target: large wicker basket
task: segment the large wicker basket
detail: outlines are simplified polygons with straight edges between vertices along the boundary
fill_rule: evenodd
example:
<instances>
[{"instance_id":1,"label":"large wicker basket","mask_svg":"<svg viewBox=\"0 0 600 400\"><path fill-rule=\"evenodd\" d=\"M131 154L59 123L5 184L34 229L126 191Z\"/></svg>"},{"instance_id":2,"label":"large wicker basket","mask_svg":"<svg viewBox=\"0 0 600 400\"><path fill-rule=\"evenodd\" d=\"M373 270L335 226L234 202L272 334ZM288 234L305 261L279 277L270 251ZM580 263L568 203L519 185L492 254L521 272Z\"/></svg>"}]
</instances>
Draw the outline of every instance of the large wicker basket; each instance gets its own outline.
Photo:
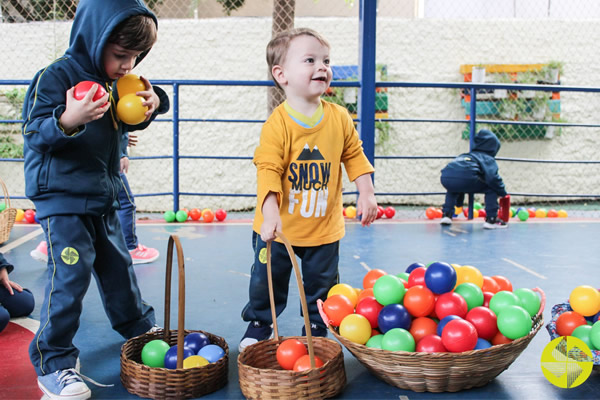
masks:
<instances>
[{"instance_id":1,"label":"large wicker basket","mask_svg":"<svg viewBox=\"0 0 600 400\"><path fill-rule=\"evenodd\" d=\"M225 386L227 382L228 372L229 349L225 340L218 336L202 331L195 330L184 330L185 302L185 292L184 259L181 245L177 236L172 235L169 239L167 257L165 296L165 307L164 330L145 334L129 339L121 348L121 382L129 392L142 397L158 399L175 398L196 398L215 391ZM200 332L205 334L212 343L224 348L225 354L219 361L198 368L183 369L183 360L184 336L192 332ZM142 364L141 359L141 351L145 344L154 339L162 339L170 345L178 344L177 369L152 368ZM171 275L174 243L177 249L179 279L178 330L169 330L170 318L170 305Z\"/></svg>"},{"instance_id":2,"label":"large wicker basket","mask_svg":"<svg viewBox=\"0 0 600 400\"><path fill-rule=\"evenodd\" d=\"M0 178L0 184L2 187L4 198L5 209L0 213L0 244L6 242L9 238L11 230L14 224L17 212L16 208L11 208L10 201L10 196L4 181Z\"/></svg>"},{"instance_id":3,"label":"large wicker basket","mask_svg":"<svg viewBox=\"0 0 600 400\"><path fill-rule=\"evenodd\" d=\"M543 312L545 305L545 294L540 288L533 289L541 294L541 302L540 309L533 319L532 329L528 335L506 344L497 345L486 349L469 351L460 353L430 353L381 350L352 342L339 334L333 327L328 325L331 332L355 357L377 377L394 386L418 392L455 392L471 388L484 386L509 367L527 346L543 325ZM319 302L319 309L324 320L327 324L328 320L322 308L322 302Z\"/></svg>"},{"instance_id":4,"label":"large wicker basket","mask_svg":"<svg viewBox=\"0 0 600 400\"><path fill-rule=\"evenodd\" d=\"M312 367L308 371L298 372L282 369L276 359L277 348L282 341L289 338L279 337L275 312L271 271L271 244L267 243L267 270L271 310L274 329L274 339L260 341L247 347L238 357L238 364L240 388L245 397L251 399L318 399L334 397L341 392L346 383L342 348L336 341L322 337L312 337L306 301L299 268L292 248L288 240L282 234L278 233L286 247L294 268L299 289L307 337L294 337L307 345ZM321 367L315 368L314 358L316 354L325 364Z\"/></svg>"}]
</instances>

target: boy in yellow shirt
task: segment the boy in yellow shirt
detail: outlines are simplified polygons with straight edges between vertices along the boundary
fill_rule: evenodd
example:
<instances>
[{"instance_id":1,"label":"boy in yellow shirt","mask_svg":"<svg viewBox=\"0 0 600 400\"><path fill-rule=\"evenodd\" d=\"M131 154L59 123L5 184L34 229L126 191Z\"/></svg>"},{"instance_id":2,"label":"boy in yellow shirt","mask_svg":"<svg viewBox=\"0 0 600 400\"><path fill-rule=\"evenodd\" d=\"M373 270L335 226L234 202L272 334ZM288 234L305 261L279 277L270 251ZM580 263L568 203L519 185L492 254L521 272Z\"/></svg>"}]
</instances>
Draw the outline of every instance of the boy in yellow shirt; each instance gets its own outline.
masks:
<instances>
[{"instance_id":1,"label":"boy in yellow shirt","mask_svg":"<svg viewBox=\"0 0 600 400\"><path fill-rule=\"evenodd\" d=\"M267 61L273 80L286 93L286 101L275 109L262 128L260 143L255 152L253 161L257 168L257 204L254 218L252 243L255 254L249 289L249 301L242 311L242 318L250 323L239 345L240 352L249 345L272 336L271 318L266 273L266 242L273 241L272 258L275 305L277 316L286 308L289 283L292 265L284 245L275 238L275 232L283 231L302 261L302 272L313 336L326 336L327 332L318 312L316 304L317 299L325 299L329 290L338 280L339 241L345 234L342 197L342 162L350 180L355 182L359 193L357 211L363 226L368 226L376 219L377 207L371 175L375 171L366 157L351 117L345 108L322 100L321 96L329 86L332 76L329 61L329 43L314 30L303 28L280 33L271 40L267 47Z\"/></svg>"}]
</instances>

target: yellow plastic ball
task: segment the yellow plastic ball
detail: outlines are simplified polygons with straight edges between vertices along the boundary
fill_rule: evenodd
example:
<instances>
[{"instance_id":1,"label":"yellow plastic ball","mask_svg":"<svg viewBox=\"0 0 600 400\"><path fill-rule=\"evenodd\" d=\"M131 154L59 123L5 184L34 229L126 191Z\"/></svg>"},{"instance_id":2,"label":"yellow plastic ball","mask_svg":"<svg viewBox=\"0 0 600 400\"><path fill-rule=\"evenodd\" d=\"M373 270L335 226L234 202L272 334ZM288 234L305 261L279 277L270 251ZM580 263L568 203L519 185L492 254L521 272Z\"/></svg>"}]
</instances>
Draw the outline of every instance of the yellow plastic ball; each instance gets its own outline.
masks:
<instances>
[{"instance_id":1,"label":"yellow plastic ball","mask_svg":"<svg viewBox=\"0 0 600 400\"><path fill-rule=\"evenodd\" d=\"M207 361L204 357L197 355L193 355L184 359L183 364L183 368L186 369L200 367L204 366L209 364L208 359Z\"/></svg>"},{"instance_id":2,"label":"yellow plastic ball","mask_svg":"<svg viewBox=\"0 0 600 400\"><path fill-rule=\"evenodd\" d=\"M353 287L348 284L340 283L333 286L329 291L327 295L328 298L333 295L338 294L342 295L346 297L350 300L355 308L358 301L358 295Z\"/></svg>"},{"instance_id":3,"label":"yellow plastic ball","mask_svg":"<svg viewBox=\"0 0 600 400\"><path fill-rule=\"evenodd\" d=\"M547 211L545 209L541 208L538 208L535 213L537 218L545 218L547 215Z\"/></svg>"},{"instance_id":4,"label":"yellow plastic ball","mask_svg":"<svg viewBox=\"0 0 600 400\"><path fill-rule=\"evenodd\" d=\"M455 208L454 215L458 215L457 216L462 214L463 212L463 207L459 207L455 206Z\"/></svg>"},{"instance_id":5,"label":"yellow plastic ball","mask_svg":"<svg viewBox=\"0 0 600 400\"><path fill-rule=\"evenodd\" d=\"M21 222L24 218L24 210L20 209L17 209L17 211L15 219L16 222Z\"/></svg>"},{"instance_id":6,"label":"yellow plastic ball","mask_svg":"<svg viewBox=\"0 0 600 400\"><path fill-rule=\"evenodd\" d=\"M568 215L568 213L564 210L562 209L557 212L559 218L566 218Z\"/></svg>"},{"instance_id":7,"label":"yellow plastic ball","mask_svg":"<svg viewBox=\"0 0 600 400\"><path fill-rule=\"evenodd\" d=\"M136 125L142 123L146 118L145 114L149 108L141 104L145 99L134 94L127 94L118 101L117 108L117 114L120 119L124 122L130 125Z\"/></svg>"},{"instance_id":8,"label":"yellow plastic ball","mask_svg":"<svg viewBox=\"0 0 600 400\"><path fill-rule=\"evenodd\" d=\"M457 281L456 286L460 285L460 284L469 282L474 284L481 288L483 287L483 275L476 267L468 265L464 265L459 268L455 268L457 273Z\"/></svg>"},{"instance_id":9,"label":"yellow plastic ball","mask_svg":"<svg viewBox=\"0 0 600 400\"><path fill-rule=\"evenodd\" d=\"M356 207L352 206L348 206L345 210L346 216L347 218L351 218L352 219L356 217L356 213L357 213Z\"/></svg>"},{"instance_id":10,"label":"yellow plastic ball","mask_svg":"<svg viewBox=\"0 0 600 400\"><path fill-rule=\"evenodd\" d=\"M594 315L600 311L600 292L594 287L586 285L582 285L575 288L570 294L569 301L572 309L576 312L584 316L590 316Z\"/></svg>"},{"instance_id":11,"label":"yellow plastic ball","mask_svg":"<svg viewBox=\"0 0 600 400\"><path fill-rule=\"evenodd\" d=\"M475 209L473 209L473 218L478 218L479 216L479 210Z\"/></svg>"},{"instance_id":12,"label":"yellow plastic ball","mask_svg":"<svg viewBox=\"0 0 600 400\"><path fill-rule=\"evenodd\" d=\"M120 99L128 94L135 93L140 91L144 91L146 90L145 86L143 82L137 75L133 74L128 74L117 80L117 91Z\"/></svg>"},{"instance_id":13,"label":"yellow plastic ball","mask_svg":"<svg viewBox=\"0 0 600 400\"><path fill-rule=\"evenodd\" d=\"M369 320L364 316L360 314L350 314L343 319L339 327L340 335L355 343L364 344L368 341L371 336L372 330Z\"/></svg>"}]
</instances>

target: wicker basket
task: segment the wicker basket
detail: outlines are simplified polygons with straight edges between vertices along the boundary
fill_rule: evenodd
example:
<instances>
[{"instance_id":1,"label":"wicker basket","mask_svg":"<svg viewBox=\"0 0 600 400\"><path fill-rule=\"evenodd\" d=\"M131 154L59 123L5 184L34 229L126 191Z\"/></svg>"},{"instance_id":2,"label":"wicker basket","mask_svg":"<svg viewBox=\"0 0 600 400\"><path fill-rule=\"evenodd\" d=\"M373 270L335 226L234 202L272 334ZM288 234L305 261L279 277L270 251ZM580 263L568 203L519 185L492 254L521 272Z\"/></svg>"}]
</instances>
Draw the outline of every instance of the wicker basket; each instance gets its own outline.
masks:
<instances>
[{"instance_id":1,"label":"wicker basket","mask_svg":"<svg viewBox=\"0 0 600 400\"><path fill-rule=\"evenodd\" d=\"M569 311L573 311L568 301L565 302L557 304L552 307L551 314L551 318L550 322L546 325L546 329L547 329L551 339L552 340L561 336L557 333L556 322L559 316L565 312ZM591 350L593 358L594 365L593 370L600 373L600 350Z\"/></svg>"},{"instance_id":2,"label":"wicker basket","mask_svg":"<svg viewBox=\"0 0 600 400\"><path fill-rule=\"evenodd\" d=\"M277 348L282 341L289 338L279 337L276 318L271 273L271 243L267 243L267 270L270 300L275 339L260 341L247 347L238 357L238 365L240 389L245 397L251 399L318 399L334 397L341 392L346 383L342 348L336 341L322 337L312 337L311 333L306 300L299 268L292 248L288 240L282 234L278 233L286 247L294 268L299 290L307 337L291 337L299 340L307 345L312 367L308 371L298 372L282 369L276 359ZM315 369L314 358L316 354L325 364Z\"/></svg>"},{"instance_id":3,"label":"wicker basket","mask_svg":"<svg viewBox=\"0 0 600 400\"><path fill-rule=\"evenodd\" d=\"M11 230L14 224L17 212L16 208L11 208L10 203L10 197L6 186L3 180L0 178L0 184L2 188L4 196L4 202L6 207L0 214L0 244L6 242L9 238Z\"/></svg>"},{"instance_id":4,"label":"wicker basket","mask_svg":"<svg viewBox=\"0 0 600 400\"><path fill-rule=\"evenodd\" d=\"M169 239L167 257L165 296L165 330L145 334L129 339L121 348L121 382L128 391L141 397L158 399L175 398L196 398L215 391L225 386L228 378L228 371L229 349L225 340L218 336L202 331L184 330L185 298L184 259L180 242L177 236L172 235ZM200 332L205 334L212 343L224 348L225 354L219 361L198 368L183 369L183 358L184 336L192 332ZM177 369L152 368L142 364L141 359L141 352L144 345L153 339L162 339L170 345L178 344ZM174 244L177 249L179 279L178 330L169 330L170 318L170 303L171 275Z\"/></svg>"},{"instance_id":5,"label":"wicker basket","mask_svg":"<svg viewBox=\"0 0 600 400\"><path fill-rule=\"evenodd\" d=\"M355 357L377 377L394 386L418 392L455 392L471 388L484 386L509 367L527 346L543 325L543 312L545 305L545 294L540 288L533 289L541 294L541 303L539 312L533 319L532 329L528 335L506 344L497 345L486 349L469 351L460 353L434 353L391 351L368 347L352 342L339 334L333 327L329 326L330 331ZM319 309L326 324L328 320L319 301Z\"/></svg>"}]
</instances>

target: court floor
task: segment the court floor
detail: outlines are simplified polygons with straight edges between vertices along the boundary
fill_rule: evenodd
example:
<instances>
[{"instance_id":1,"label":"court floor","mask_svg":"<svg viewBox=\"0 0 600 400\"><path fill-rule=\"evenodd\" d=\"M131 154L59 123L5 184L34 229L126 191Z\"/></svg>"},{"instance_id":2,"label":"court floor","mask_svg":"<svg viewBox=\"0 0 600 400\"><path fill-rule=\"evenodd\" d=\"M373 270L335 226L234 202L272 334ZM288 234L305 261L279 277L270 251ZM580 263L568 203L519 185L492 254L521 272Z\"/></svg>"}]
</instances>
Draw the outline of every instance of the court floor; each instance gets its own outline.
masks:
<instances>
[{"instance_id":1,"label":"court floor","mask_svg":"<svg viewBox=\"0 0 600 400\"><path fill-rule=\"evenodd\" d=\"M598 243L600 220L565 219L512 222L507 230L484 231L481 222L459 222L448 228L442 228L437 221L380 220L367 229L349 221L346 236L341 242L340 281L359 288L368 269L381 268L390 273L403 272L410 263L439 261L476 266L486 275L504 275L512 281L514 287L541 287L548 298L543 320L549 322L551 306L567 299L572 288L584 284L600 287ZM164 324L164 288L167 239L173 233L180 237L185 255L186 277L186 328L204 330L223 337L230 346L229 379L227 387L203 397L218 399L243 399L238 383L237 362L237 346L246 326L239 315L247 300L249 273L252 260L250 220L229 218L226 222L207 224L197 223L167 224L156 221L143 221L138 224L138 237L144 245L159 248L161 257L154 263L134 266L143 297L154 306L159 324ZM453 393L420 393L399 389L378 379L344 348L344 357L348 384L340 395L340 399L455 399L459 398L516 399L590 399L599 397L600 374L596 371L580 386L570 389L561 389L550 384L541 373L540 359L543 348L551 339L543 327L518 359L496 379L484 387ZM75 342L81 352L81 373L99 382L115 386L107 388L91 387L94 399L124 399L138 397L128 393L120 383L120 348L124 341L110 326L102 308L96 285L92 284L85 299L81 323ZM13 228L10 241L1 245L0 250L16 267L10 278L33 291L37 303L31 319L38 320L45 282L45 264L32 260L28 253L44 238L38 225L18 224ZM302 323L297 290L292 280L288 306L278 320L282 336L300 335ZM35 381L28 373L8 377L5 364L3 384L0 388L0 399L30 398ZM28 364L26 348L22 345L20 359ZM177 308L172 311L171 328L176 324Z\"/></svg>"}]
</instances>

